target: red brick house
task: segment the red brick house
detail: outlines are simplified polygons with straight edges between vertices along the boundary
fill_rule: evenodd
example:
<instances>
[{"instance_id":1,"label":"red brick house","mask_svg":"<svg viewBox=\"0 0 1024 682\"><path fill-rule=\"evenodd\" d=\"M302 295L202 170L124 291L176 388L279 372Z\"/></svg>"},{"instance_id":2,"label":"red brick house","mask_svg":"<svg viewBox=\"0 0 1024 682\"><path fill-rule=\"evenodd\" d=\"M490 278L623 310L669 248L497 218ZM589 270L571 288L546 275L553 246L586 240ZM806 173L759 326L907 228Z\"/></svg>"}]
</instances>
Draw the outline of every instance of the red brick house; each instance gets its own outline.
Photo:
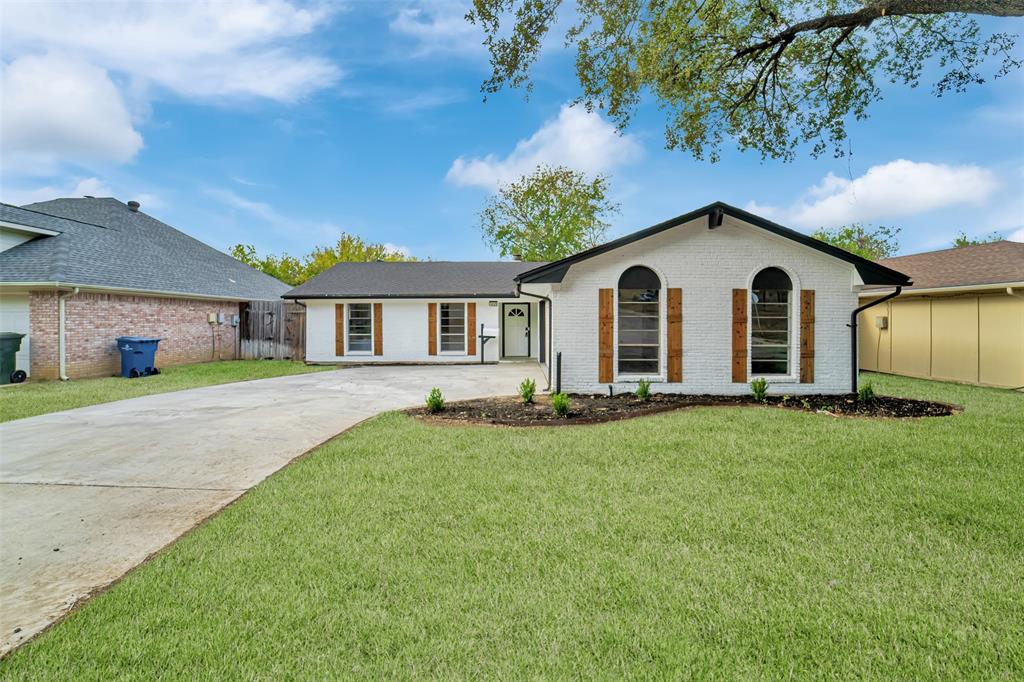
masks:
<instances>
[{"instance_id":1,"label":"red brick house","mask_svg":"<svg viewBox=\"0 0 1024 682\"><path fill-rule=\"evenodd\" d=\"M124 335L160 336L157 366L236 358L238 346L237 323L240 303L252 300L275 300L290 287L140 211L138 202L123 203L115 199L88 197L47 201L20 207L0 203L0 331L25 333L17 365L36 379L74 378L117 374L120 364L114 338Z\"/></svg>"}]
</instances>

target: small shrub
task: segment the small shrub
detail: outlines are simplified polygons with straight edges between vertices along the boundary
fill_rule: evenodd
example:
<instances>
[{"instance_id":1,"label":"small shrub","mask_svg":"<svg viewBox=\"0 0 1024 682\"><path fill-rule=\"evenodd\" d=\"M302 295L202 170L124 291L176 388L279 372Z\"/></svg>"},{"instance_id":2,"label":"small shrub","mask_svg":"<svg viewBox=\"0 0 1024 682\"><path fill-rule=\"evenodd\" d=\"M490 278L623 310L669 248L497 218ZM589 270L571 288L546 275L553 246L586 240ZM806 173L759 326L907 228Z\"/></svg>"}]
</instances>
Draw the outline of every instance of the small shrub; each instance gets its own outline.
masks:
<instances>
[{"instance_id":1,"label":"small shrub","mask_svg":"<svg viewBox=\"0 0 1024 682\"><path fill-rule=\"evenodd\" d=\"M803 408L807 410L811 410L811 406L810 402L806 399L801 399L801 404Z\"/></svg>"},{"instance_id":2,"label":"small shrub","mask_svg":"<svg viewBox=\"0 0 1024 682\"><path fill-rule=\"evenodd\" d=\"M434 387L427 396L425 400L427 408L430 413L438 413L444 408L444 400L443 395L439 388Z\"/></svg>"},{"instance_id":3,"label":"small shrub","mask_svg":"<svg viewBox=\"0 0 1024 682\"><path fill-rule=\"evenodd\" d=\"M564 393L556 393L551 396L551 403L554 413L560 417L566 417L570 408L570 399L568 395Z\"/></svg>"},{"instance_id":4,"label":"small shrub","mask_svg":"<svg viewBox=\"0 0 1024 682\"><path fill-rule=\"evenodd\" d=\"M648 401L651 398L650 381L645 379L641 379L638 384L635 394L638 399L644 402Z\"/></svg>"},{"instance_id":5,"label":"small shrub","mask_svg":"<svg viewBox=\"0 0 1024 682\"><path fill-rule=\"evenodd\" d=\"M531 404L533 401L536 389L536 383L533 379L525 378L518 387L519 395L523 404Z\"/></svg>"},{"instance_id":6,"label":"small shrub","mask_svg":"<svg viewBox=\"0 0 1024 682\"><path fill-rule=\"evenodd\" d=\"M873 402L875 398L875 393L872 385L869 381L859 388L858 393L858 401L865 404Z\"/></svg>"},{"instance_id":7,"label":"small shrub","mask_svg":"<svg viewBox=\"0 0 1024 682\"><path fill-rule=\"evenodd\" d=\"M768 382L763 378L759 378L750 382L751 391L755 400L759 402L765 402L767 394Z\"/></svg>"}]
</instances>

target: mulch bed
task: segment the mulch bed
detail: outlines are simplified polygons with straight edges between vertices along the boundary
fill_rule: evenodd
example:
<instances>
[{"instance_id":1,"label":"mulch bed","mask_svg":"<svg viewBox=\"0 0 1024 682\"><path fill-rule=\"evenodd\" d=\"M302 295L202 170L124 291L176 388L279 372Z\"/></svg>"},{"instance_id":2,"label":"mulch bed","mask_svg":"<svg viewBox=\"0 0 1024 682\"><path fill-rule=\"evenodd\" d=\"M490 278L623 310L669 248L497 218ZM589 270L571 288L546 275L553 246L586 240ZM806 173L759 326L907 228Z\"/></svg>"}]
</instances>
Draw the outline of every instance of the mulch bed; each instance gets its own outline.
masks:
<instances>
[{"instance_id":1,"label":"mulch bed","mask_svg":"<svg viewBox=\"0 0 1024 682\"><path fill-rule=\"evenodd\" d=\"M647 415L679 409L703 406L745 406L796 410L838 416L890 418L912 418L946 416L959 412L961 408L949 404L877 395L870 403L859 403L854 394L792 396L785 399L781 396L769 396L764 403L758 403L750 396L654 394L647 402L641 401L630 393L613 396L572 394L569 414L563 418L553 414L548 395L537 395L533 404L524 404L516 397L498 397L446 403L441 413L431 414L424 407L412 408L406 412L425 420L435 422L477 423L511 426L548 426L598 423Z\"/></svg>"}]
</instances>

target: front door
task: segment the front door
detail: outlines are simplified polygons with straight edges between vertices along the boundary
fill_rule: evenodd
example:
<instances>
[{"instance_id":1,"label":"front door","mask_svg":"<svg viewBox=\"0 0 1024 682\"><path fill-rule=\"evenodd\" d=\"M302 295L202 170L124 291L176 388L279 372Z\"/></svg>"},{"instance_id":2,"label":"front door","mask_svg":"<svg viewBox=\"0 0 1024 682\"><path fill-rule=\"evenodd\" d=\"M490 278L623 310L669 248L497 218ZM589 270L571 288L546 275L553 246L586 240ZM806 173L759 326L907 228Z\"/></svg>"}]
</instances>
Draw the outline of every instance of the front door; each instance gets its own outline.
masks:
<instances>
[{"instance_id":1,"label":"front door","mask_svg":"<svg viewBox=\"0 0 1024 682\"><path fill-rule=\"evenodd\" d=\"M530 315L529 304L520 304L503 304L503 326L502 333L503 357L528 357L530 353Z\"/></svg>"}]
</instances>

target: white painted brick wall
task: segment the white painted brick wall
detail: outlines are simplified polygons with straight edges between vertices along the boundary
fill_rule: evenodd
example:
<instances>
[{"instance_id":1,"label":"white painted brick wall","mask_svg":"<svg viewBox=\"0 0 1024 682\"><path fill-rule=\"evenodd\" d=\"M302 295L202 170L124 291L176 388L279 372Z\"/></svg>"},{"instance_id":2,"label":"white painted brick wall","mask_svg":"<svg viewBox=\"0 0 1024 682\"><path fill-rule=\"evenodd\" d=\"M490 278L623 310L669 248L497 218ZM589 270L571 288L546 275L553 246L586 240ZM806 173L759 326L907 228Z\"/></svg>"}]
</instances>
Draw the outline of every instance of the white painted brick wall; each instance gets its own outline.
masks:
<instances>
[{"instance_id":1,"label":"white painted brick wall","mask_svg":"<svg viewBox=\"0 0 1024 682\"><path fill-rule=\"evenodd\" d=\"M350 353L340 357L335 355L335 303L375 303L369 299L312 299L301 301L307 305L306 348L306 360L312 362L350 362L354 363L375 362L413 362L434 363L479 361L480 343L478 338L476 355L439 353L433 356L428 354L428 302L476 302L476 328L469 332L478 336L481 322L489 329L499 330L499 336L488 341L484 349L486 362L496 361L500 352L500 337L499 318L502 302L527 303L530 299L501 299L446 299L434 301L427 299L387 299L376 301L382 304L383 356ZM537 303L531 302L531 317L534 325L531 337L531 354L536 357L538 349ZM498 301L498 306L490 306L488 301Z\"/></svg>"},{"instance_id":2,"label":"white painted brick wall","mask_svg":"<svg viewBox=\"0 0 1024 682\"><path fill-rule=\"evenodd\" d=\"M850 363L849 314L857 305L853 265L726 216L723 226L709 231L705 217L571 266L563 282L550 286L554 307L554 350L562 353L562 389L573 392L607 392L607 385L598 382L598 289L616 288L620 274L631 265L645 265L659 274L663 287L681 287L683 298L683 383L665 382L667 353L664 290L661 297L661 378L651 388L664 392L739 394L749 393L749 385L731 383L732 288L748 288L756 272L773 265L789 272L795 289L813 289L816 293L815 383L799 384L799 295L795 294L791 315L791 376L785 379L769 378L771 394L842 393L850 391ZM616 377L617 391L635 388L636 379ZM548 287L526 285L523 290L543 293Z\"/></svg>"}]
</instances>

